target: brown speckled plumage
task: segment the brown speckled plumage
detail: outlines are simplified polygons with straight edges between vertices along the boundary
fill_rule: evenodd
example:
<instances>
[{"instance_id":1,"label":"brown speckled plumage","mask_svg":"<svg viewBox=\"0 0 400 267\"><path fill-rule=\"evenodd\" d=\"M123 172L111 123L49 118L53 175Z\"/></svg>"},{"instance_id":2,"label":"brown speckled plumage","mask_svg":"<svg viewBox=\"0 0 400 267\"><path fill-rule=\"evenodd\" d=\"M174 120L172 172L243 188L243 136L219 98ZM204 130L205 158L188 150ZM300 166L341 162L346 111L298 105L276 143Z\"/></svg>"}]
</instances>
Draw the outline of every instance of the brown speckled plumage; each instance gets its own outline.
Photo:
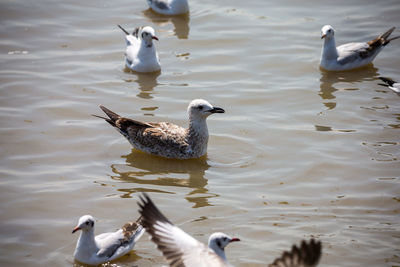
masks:
<instances>
[{"instance_id":1,"label":"brown speckled plumage","mask_svg":"<svg viewBox=\"0 0 400 267\"><path fill-rule=\"evenodd\" d=\"M223 113L224 109L212 107L206 100L195 100L190 103L188 110L189 114L189 128L184 128L168 122L158 122L146 123L122 117L101 105L100 107L106 114L110 118L106 118L95 115L95 116L106 120L111 125L117 129L123 135L124 135L134 148L152 154L164 157L181 159L196 158L203 156L206 153L208 141L208 131L206 123L206 118L213 113Z\"/></svg>"}]
</instances>

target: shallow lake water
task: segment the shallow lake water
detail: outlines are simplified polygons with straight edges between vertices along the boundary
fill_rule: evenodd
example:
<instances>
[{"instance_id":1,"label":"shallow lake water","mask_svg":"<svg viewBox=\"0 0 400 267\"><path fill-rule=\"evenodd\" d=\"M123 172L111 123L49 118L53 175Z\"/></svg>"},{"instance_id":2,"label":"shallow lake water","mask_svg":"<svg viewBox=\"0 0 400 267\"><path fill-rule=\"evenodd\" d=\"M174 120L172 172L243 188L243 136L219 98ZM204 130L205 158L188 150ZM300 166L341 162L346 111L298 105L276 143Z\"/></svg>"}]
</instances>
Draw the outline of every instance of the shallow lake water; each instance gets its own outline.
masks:
<instances>
[{"instance_id":1,"label":"shallow lake water","mask_svg":"<svg viewBox=\"0 0 400 267\"><path fill-rule=\"evenodd\" d=\"M400 80L400 39L390 43L369 66L354 71L330 73L319 69L321 46L320 28L329 23L335 28L337 44L355 41L368 41L393 26L400 26L400 1L285 1L189 0L191 11L189 16L169 17L158 15L148 10L145 0L127 1L38 1L1 1L0 79L0 159L1 163L0 198L0 266L74 266L73 254L78 234L70 234L80 216L86 214L96 216L96 233L113 230L138 217L137 202L139 192L147 192L170 220L202 242L206 242L211 232L222 231L243 240L226 247L228 260L235 266L264 266L300 240L314 237L323 242L322 266L400 266L400 97L379 84L379 75ZM169 121L183 126L187 124L186 106L194 98L203 98L226 110L226 114L216 114L207 119L210 136L208 154L204 158L184 161L163 159L135 151L123 137L105 122L90 115L101 114L100 103L122 115L145 121ZM117 28L117 23L130 30L137 26L148 25L153 26L160 41L156 43L162 65L161 73L139 74L127 71L124 66L125 35ZM146 233L132 252L114 263L120 266L160 266L166 263ZM400 35L398 28L393 35Z\"/></svg>"}]
</instances>

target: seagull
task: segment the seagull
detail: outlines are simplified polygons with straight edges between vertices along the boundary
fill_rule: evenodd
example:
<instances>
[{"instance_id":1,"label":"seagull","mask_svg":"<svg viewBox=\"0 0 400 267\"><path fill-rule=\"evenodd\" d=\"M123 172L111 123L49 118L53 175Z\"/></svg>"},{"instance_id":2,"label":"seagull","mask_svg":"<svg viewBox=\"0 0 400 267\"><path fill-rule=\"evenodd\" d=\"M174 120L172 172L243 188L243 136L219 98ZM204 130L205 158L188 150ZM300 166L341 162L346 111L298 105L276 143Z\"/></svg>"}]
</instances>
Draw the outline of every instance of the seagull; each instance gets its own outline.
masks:
<instances>
[{"instance_id":1,"label":"seagull","mask_svg":"<svg viewBox=\"0 0 400 267\"><path fill-rule=\"evenodd\" d=\"M147 72L155 72L161 69L160 63L156 49L153 43L153 40L159 40L156 36L153 28L149 26L135 28L132 34L131 34L121 26L119 24L118 26L126 35L126 41L127 47L125 53L125 63L128 68L134 71L146 73Z\"/></svg>"},{"instance_id":2,"label":"seagull","mask_svg":"<svg viewBox=\"0 0 400 267\"><path fill-rule=\"evenodd\" d=\"M154 11L161 14L166 15L176 15L185 14L189 12L189 9L188 0L147 0L147 2L150 8Z\"/></svg>"},{"instance_id":3,"label":"seagull","mask_svg":"<svg viewBox=\"0 0 400 267\"><path fill-rule=\"evenodd\" d=\"M171 266L188 267L204 267L208 266L223 267L231 266L227 261L224 249L227 245L240 239L231 237L223 233L213 233L210 237L208 243L208 247L180 229L168 220L159 210L147 194L143 193L140 197L139 207L139 211L142 216L142 223L146 230L151 235L151 239L157 246ZM303 240L299 248L294 244L290 252L285 251L280 258L275 259L273 263L267 266L274 267L313 267L317 265L321 256L321 242L311 239L308 243Z\"/></svg>"},{"instance_id":4,"label":"seagull","mask_svg":"<svg viewBox=\"0 0 400 267\"><path fill-rule=\"evenodd\" d=\"M329 71L339 71L348 70L364 66L370 63L382 49L385 46L391 41L400 37L399 36L388 39L391 33L394 31L395 27L393 27L386 32L374 39L368 42L349 43L336 47L333 27L329 25L324 25L321 30L321 39L324 39L324 43L320 63L321 67Z\"/></svg>"},{"instance_id":5,"label":"seagull","mask_svg":"<svg viewBox=\"0 0 400 267\"><path fill-rule=\"evenodd\" d=\"M206 120L209 115L216 113L225 113L224 109L217 107L213 107L208 101L201 99L196 99L191 101L187 109L189 117L189 128L184 128L168 122L154 122L146 123L122 117L101 105L99 106L109 118L105 118L100 116L94 115L94 116L105 120L119 131L122 135L126 137L133 147L147 153L169 158L183 159L198 158L206 154L209 135Z\"/></svg>"},{"instance_id":6,"label":"seagull","mask_svg":"<svg viewBox=\"0 0 400 267\"><path fill-rule=\"evenodd\" d=\"M231 237L221 232L213 233L209 238L208 247L180 229L170 222L158 209L147 194L143 193L143 196L140 196L139 211L143 218L143 225L151 236L152 240L162 252L170 266L190 266L203 267L212 266L216 267L231 266L227 261L224 249L229 243L240 241L240 238Z\"/></svg>"},{"instance_id":7,"label":"seagull","mask_svg":"<svg viewBox=\"0 0 400 267\"><path fill-rule=\"evenodd\" d=\"M74 254L74 258L79 262L90 265L97 265L114 260L126 254L131 251L136 243L141 237L145 230L141 224L141 217L135 222L126 223L123 227L115 232L104 233L94 236L94 218L90 215L85 215L79 218L78 225L73 229L72 234L79 230L82 231L78 240Z\"/></svg>"},{"instance_id":8,"label":"seagull","mask_svg":"<svg viewBox=\"0 0 400 267\"><path fill-rule=\"evenodd\" d=\"M382 77L378 77L386 84L378 84L387 87L392 90L399 95L400 95L400 83L398 83L393 80L389 78Z\"/></svg>"},{"instance_id":9,"label":"seagull","mask_svg":"<svg viewBox=\"0 0 400 267\"><path fill-rule=\"evenodd\" d=\"M293 244L291 251L285 251L280 258L275 259L273 263L268 266L271 267L312 267L317 266L320 259L321 255L322 246L320 241L316 241L313 239L309 239L311 240L307 243L304 239L301 243L300 248Z\"/></svg>"}]
</instances>

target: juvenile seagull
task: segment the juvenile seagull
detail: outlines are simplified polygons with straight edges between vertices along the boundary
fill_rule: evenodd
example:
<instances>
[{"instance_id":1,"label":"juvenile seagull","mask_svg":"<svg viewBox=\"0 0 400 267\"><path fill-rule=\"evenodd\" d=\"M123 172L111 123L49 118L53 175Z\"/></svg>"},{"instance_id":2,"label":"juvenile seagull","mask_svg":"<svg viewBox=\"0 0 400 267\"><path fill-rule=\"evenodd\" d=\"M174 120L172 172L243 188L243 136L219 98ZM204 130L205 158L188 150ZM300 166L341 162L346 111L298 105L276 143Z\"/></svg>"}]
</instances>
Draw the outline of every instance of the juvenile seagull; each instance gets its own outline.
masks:
<instances>
[{"instance_id":1,"label":"juvenile seagull","mask_svg":"<svg viewBox=\"0 0 400 267\"><path fill-rule=\"evenodd\" d=\"M399 36L388 39L391 33L394 31L395 27L393 27L383 34L368 42L349 43L336 47L334 35L334 29L329 25L324 25L321 30L321 39L324 39L324 43L320 62L320 66L325 69L331 71L337 71L348 70L364 66L370 63L382 49L385 46L391 41L400 37Z\"/></svg>"},{"instance_id":2,"label":"juvenile seagull","mask_svg":"<svg viewBox=\"0 0 400 267\"><path fill-rule=\"evenodd\" d=\"M392 90L399 95L400 95L400 83L398 83L393 80L389 78L382 77L378 77L386 84L378 84L387 87Z\"/></svg>"},{"instance_id":3,"label":"juvenile seagull","mask_svg":"<svg viewBox=\"0 0 400 267\"><path fill-rule=\"evenodd\" d=\"M118 27L126 34L126 38L125 36L127 47L125 53L125 63L128 68L134 71L139 72L152 72L159 71L161 68L158 56L153 40L159 40L155 35L154 29L150 26L135 28L132 34L125 30L122 26L118 25Z\"/></svg>"},{"instance_id":4,"label":"juvenile seagull","mask_svg":"<svg viewBox=\"0 0 400 267\"><path fill-rule=\"evenodd\" d=\"M94 236L94 218L90 215L85 215L80 218L77 226L73 229L72 234L79 230L82 231L78 240L74 254L74 258L79 262L90 265L97 265L114 260L126 254L131 251L136 243L145 231L141 223L141 217L135 222L126 223L123 227L115 232L104 233Z\"/></svg>"},{"instance_id":5,"label":"juvenile seagull","mask_svg":"<svg viewBox=\"0 0 400 267\"><path fill-rule=\"evenodd\" d=\"M154 11L161 14L168 15L175 15L184 14L190 11L189 10L188 0L147 0L147 2L150 8Z\"/></svg>"},{"instance_id":6,"label":"juvenile seagull","mask_svg":"<svg viewBox=\"0 0 400 267\"><path fill-rule=\"evenodd\" d=\"M321 255L322 246L320 241L315 241L314 239L310 239L309 243L303 240L299 248L294 244L291 251L285 251L280 258L275 259L273 263L268 266L271 267L312 267L317 266L320 259Z\"/></svg>"},{"instance_id":7,"label":"juvenile seagull","mask_svg":"<svg viewBox=\"0 0 400 267\"><path fill-rule=\"evenodd\" d=\"M206 120L208 116L214 113L222 113L226 112L222 108L214 107L208 102L202 99L194 99L189 105L187 110L189 115L189 128L184 128L168 122L160 122L146 123L122 117L106 108L100 105L100 107L109 118L106 118L95 115L94 116L104 119L126 137L133 147L144 152L164 157L182 159L197 158L206 154L209 135Z\"/></svg>"},{"instance_id":8,"label":"juvenile seagull","mask_svg":"<svg viewBox=\"0 0 400 267\"><path fill-rule=\"evenodd\" d=\"M221 233L214 233L209 237L208 247L198 241L170 222L158 209L147 194L140 195L139 211L143 218L143 225L151 236L152 240L163 254L170 266L189 267L209 267L207 266L222 267L231 266L227 261L225 254L224 249L230 242L241 241L237 238L232 238L225 234ZM300 247L293 245L291 252L284 252L281 257L276 259L273 263L268 266L273 267L313 267L317 265L321 256L321 243L312 239L308 243L303 240Z\"/></svg>"},{"instance_id":9,"label":"juvenile seagull","mask_svg":"<svg viewBox=\"0 0 400 267\"><path fill-rule=\"evenodd\" d=\"M226 259L224 248L232 242L240 241L240 239L231 237L223 233L213 233L209 238L208 247L183 231L170 222L157 208L147 194L140 195L139 211L143 217L143 225L151 236L152 241L156 244L158 248L163 254L170 266L177 266L182 267L187 266L206 267L211 266L216 267L231 266Z\"/></svg>"}]
</instances>

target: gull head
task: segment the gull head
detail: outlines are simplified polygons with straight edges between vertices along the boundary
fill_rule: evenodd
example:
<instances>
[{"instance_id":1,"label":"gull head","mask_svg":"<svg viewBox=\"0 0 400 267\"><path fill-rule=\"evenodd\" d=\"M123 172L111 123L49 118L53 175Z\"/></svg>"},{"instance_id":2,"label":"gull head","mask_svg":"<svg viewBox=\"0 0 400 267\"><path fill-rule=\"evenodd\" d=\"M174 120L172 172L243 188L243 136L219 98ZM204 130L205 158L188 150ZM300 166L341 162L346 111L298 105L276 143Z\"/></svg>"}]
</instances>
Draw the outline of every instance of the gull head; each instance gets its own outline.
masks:
<instances>
[{"instance_id":1,"label":"gull head","mask_svg":"<svg viewBox=\"0 0 400 267\"><path fill-rule=\"evenodd\" d=\"M330 25L326 25L322 27L321 32L321 39L325 39L324 38L328 40L332 38L334 35L334 30L332 26Z\"/></svg>"},{"instance_id":2,"label":"gull head","mask_svg":"<svg viewBox=\"0 0 400 267\"><path fill-rule=\"evenodd\" d=\"M231 237L226 234L219 232L215 232L217 233L213 233L209 238L208 244L209 248L213 249L218 255L225 259L224 248L229 244L232 242L240 241L240 239L239 238Z\"/></svg>"},{"instance_id":3,"label":"gull head","mask_svg":"<svg viewBox=\"0 0 400 267\"><path fill-rule=\"evenodd\" d=\"M205 119L210 115L216 113L225 113L224 109L217 107L213 107L208 101L201 99L196 99L191 101L188 107L188 112L190 120L195 119Z\"/></svg>"},{"instance_id":4,"label":"gull head","mask_svg":"<svg viewBox=\"0 0 400 267\"><path fill-rule=\"evenodd\" d=\"M85 215L81 217L80 218L77 225L73 230L72 233L74 233L79 230L85 231L89 231L93 229L94 227L94 218L90 215Z\"/></svg>"},{"instance_id":5,"label":"gull head","mask_svg":"<svg viewBox=\"0 0 400 267\"><path fill-rule=\"evenodd\" d=\"M151 47L153 42L153 39L158 41L159 40L156 36L155 34L155 30L151 27L149 26L145 26L141 31L141 37L142 39L145 43L147 47Z\"/></svg>"}]
</instances>

